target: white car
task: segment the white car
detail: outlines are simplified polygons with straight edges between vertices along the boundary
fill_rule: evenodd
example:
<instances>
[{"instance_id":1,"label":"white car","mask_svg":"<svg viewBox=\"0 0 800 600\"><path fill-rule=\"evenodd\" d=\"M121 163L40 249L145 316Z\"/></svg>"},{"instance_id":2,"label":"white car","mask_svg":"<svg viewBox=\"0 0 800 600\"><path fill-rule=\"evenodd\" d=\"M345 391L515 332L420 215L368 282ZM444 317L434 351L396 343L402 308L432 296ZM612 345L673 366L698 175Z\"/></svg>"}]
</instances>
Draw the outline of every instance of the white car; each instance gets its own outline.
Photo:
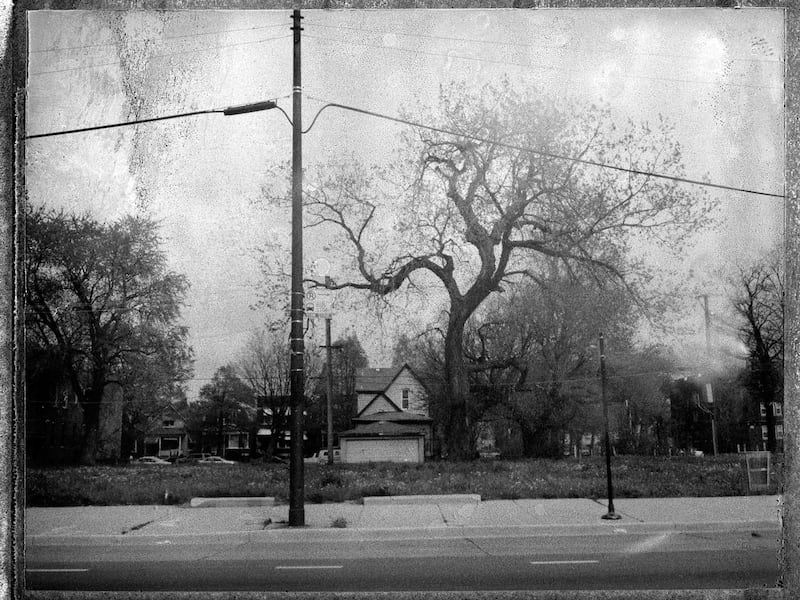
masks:
<instances>
[{"instance_id":1,"label":"white car","mask_svg":"<svg viewBox=\"0 0 800 600\"><path fill-rule=\"evenodd\" d=\"M133 461L134 464L153 465L170 465L171 463L158 457L154 456L143 456L138 458Z\"/></svg>"},{"instance_id":2,"label":"white car","mask_svg":"<svg viewBox=\"0 0 800 600\"><path fill-rule=\"evenodd\" d=\"M228 460L218 456L208 456L208 457L198 460L198 464L236 464L235 461Z\"/></svg>"},{"instance_id":3,"label":"white car","mask_svg":"<svg viewBox=\"0 0 800 600\"><path fill-rule=\"evenodd\" d=\"M315 453L310 457L305 458L304 461L305 463L314 464L328 464L328 452L326 448ZM341 453L340 448L333 448L333 462L336 463L341 462Z\"/></svg>"}]
</instances>

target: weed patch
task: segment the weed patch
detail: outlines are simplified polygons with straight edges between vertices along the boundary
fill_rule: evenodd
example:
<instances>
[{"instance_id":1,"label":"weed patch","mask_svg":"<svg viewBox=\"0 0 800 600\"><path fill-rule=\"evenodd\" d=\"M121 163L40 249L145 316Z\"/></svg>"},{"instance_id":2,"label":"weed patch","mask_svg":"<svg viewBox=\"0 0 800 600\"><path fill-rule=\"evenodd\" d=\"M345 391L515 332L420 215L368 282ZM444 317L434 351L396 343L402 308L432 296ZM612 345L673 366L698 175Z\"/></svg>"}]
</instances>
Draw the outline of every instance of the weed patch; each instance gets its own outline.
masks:
<instances>
[{"instance_id":1,"label":"weed patch","mask_svg":"<svg viewBox=\"0 0 800 600\"><path fill-rule=\"evenodd\" d=\"M357 501L366 496L415 495L474 493L486 499L563 498L603 498L607 494L604 457L583 457L579 460L570 458L457 462L433 461L418 465L309 465L306 470L305 487L306 500L313 503ZM26 474L26 505L31 506L49 506L181 504L194 497L243 496L272 496L284 504L288 499L288 469L284 465L255 463L221 467L201 465L72 467L29 469ZM612 459L612 472L616 497L734 496L747 494L747 476L739 455L724 455L717 457L672 457L617 456ZM773 476L777 490L781 484L781 457L777 456Z\"/></svg>"}]
</instances>

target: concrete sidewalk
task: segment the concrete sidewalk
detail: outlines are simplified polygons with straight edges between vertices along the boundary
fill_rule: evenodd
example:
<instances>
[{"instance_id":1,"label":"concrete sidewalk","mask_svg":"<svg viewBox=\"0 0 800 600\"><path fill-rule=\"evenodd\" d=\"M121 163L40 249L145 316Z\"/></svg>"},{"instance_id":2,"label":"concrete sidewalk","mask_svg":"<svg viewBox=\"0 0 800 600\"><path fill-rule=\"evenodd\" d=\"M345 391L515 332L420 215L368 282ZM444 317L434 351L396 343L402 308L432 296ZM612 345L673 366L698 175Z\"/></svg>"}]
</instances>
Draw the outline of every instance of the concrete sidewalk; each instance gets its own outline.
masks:
<instances>
[{"instance_id":1,"label":"concrete sidewalk","mask_svg":"<svg viewBox=\"0 0 800 600\"><path fill-rule=\"evenodd\" d=\"M216 499L201 507L181 506L132 506L29 508L25 510L25 539L28 544L64 543L71 540L78 544L99 537L117 537L119 541L160 537L190 541L194 537L216 537L250 535L262 532L287 540L293 537L299 540L345 538L356 536L430 536L443 537L503 530L509 535L556 531L563 533L612 532L620 527L630 530L775 529L779 527L780 496L642 499L616 499L614 505L620 520L602 520L602 516L607 513L606 502L587 499L538 499L481 501L477 495L447 496L366 498L363 503L305 504L305 528L287 528L288 505L275 505L272 499Z\"/></svg>"}]
</instances>

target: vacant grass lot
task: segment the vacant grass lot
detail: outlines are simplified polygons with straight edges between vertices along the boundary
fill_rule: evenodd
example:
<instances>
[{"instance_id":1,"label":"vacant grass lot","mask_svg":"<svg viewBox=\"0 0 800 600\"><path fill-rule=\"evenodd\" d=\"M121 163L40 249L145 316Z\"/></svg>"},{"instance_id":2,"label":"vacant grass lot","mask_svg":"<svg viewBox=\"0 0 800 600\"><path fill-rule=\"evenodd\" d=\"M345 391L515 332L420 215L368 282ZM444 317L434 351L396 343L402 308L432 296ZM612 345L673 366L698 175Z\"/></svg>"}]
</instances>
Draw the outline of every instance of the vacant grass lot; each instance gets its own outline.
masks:
<instances>
[{"instance_id":1,"label":"vacant grass lot","mask_svg":"<svg viewBox=\"0 0 800 600\"><path fill-rule=\"evenodd\" d=\"M422 465L383 464L367 465L305 465L306 500L311 503L357 501L365 496L423 494L475 493L486 499L555 498L604 498L606 494L605 464L602 456L583 459L451 462L429 462ZM287 465L244 464L230 465L108 466L29 469L26 474L26 505L31 506L56 506L184 503L197 496L273 496L280 501L287 502L289 474ZM747 493L747 476L742 458L736 454L716 457L656 457L622 456L611 459L615 497L741 496ZM780 464L772 470L777 481L769 492L776 493L780 487Z\"/></svg>"}]
</instances>

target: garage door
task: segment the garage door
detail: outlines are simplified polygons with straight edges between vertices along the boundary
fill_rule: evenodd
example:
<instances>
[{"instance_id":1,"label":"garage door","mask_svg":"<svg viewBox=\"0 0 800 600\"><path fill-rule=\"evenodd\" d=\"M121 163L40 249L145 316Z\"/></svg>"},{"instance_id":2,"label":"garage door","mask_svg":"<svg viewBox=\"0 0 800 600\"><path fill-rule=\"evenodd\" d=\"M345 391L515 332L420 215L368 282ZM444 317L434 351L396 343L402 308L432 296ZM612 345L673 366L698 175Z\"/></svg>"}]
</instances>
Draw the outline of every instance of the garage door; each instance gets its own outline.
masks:
<instances>
[{"instance_id":1,"label":"garage door","mask_svg":"<svg viewBox=\"0 0 800 600\"><path fill-rule=\"evenodd\" d=\"M419 438L403 438L399 439L348 439L342 440L344 460L349 463L378 462L421 462Z\"/></svg>"}]
</instances>

